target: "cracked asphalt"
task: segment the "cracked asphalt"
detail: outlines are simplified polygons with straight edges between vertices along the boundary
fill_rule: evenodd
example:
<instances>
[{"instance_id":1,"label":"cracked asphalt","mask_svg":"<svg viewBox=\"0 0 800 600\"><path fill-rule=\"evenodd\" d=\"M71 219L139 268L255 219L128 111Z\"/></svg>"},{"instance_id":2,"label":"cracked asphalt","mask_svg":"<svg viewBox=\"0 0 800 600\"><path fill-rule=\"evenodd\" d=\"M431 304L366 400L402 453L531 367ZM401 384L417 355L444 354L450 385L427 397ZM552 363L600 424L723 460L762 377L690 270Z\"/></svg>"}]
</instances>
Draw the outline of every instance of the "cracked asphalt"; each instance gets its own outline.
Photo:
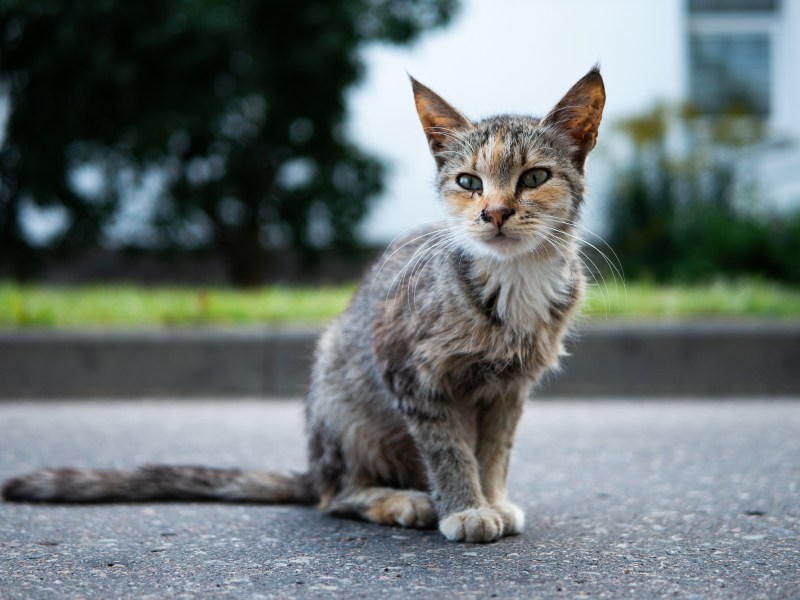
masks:
<instances>
[{"instance_id":1,"label":"cracked asphalt","mask_svg":"<svg viewBox=\"0 0 800 600\"><path fill-rule=\"evenodd\" d=\"M525 533L487 545L448 544L436 531L413 531L327 517L305 507L180 503L59 506L0 503L0 598L303 598L312 597L617 598L800 598L800 398L769 399L535 400L527 406L512 459L509 495L527 511ZM126 466L149 462L302 469L304 465L302 410L299 400L269 401L254 399L109 401L5 401L0 404L0 478L5 478L44 466Z\"/></svg>"}]
</instances>

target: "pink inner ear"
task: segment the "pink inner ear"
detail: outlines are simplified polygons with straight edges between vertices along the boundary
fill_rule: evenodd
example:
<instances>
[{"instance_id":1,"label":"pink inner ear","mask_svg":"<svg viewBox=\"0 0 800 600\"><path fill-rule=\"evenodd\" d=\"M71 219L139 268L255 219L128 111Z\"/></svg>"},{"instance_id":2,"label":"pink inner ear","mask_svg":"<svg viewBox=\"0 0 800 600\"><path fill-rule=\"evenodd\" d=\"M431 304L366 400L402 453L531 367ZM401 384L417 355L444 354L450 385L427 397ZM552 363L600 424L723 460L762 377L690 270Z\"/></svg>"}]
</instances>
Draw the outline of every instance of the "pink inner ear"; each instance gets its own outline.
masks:
<instances>
[{"instance_id":1,"label":"pink inner ear","mask_svg":"<svg viewBox=\"0 0 800 600\"><path fill-rule=\"evenodd\" d=\"M542 124L559 129L572 138L578 146L578 154L576 158L582 162L585 157L595 146L605 100L605 93L602 79L598 70L592 70L572 87L551 112L543 119Z\"/></svg>"},{"instance_id":2,"label":"pink inner ear","mask_svg":"<svg viewBox=\"0 0 800 600\"><path fill-rule=\"evenodd\" d=\"M464 119L458 118L432 110L430 105L423 100L421 103L418 98L417 105L421 122L426 135L433 149L439 149L446 144L448 136L451 131L457 131L465 128L465 124ZM428 104L423 106L420 104Z\"/></svg>"},{"instance_id":3,"label":"pink inner ear","mask_svg":"<svg viewBox=\"0 0 800 600\"><path fill-rule=\"evenodd\" d=\"M459 129L458 123L440 118L439 120L431 121L429 125L424 126L425 133L433 150L439 150L443 148L447 141L450 131Z\"/></svg>"},{"instance_id":4,"label":"pink inner ear","mask_svg":"<svg viewBox=\"0 0 800 600\"><path fill-rule=\"evenodd\" d=\"M581 114L570 120L567 126L575 139L587 152L594 148L596 144L598 130L602 115L602 105L595 99L592 103L581 111Z\"/></svg>"},{"instance_id":5,"label":"pink inner ear","mask_svg":"<svg viewBox=\"0 0 800 600\"><path fill-rule=\"evenodd\" d=\"M435 152L439 150L445 145L450 131L458 131L472 126L469 120L433 91L412 78L412 86L417 110L422 126L431 148Z\"/></svg>"}]
</instances>

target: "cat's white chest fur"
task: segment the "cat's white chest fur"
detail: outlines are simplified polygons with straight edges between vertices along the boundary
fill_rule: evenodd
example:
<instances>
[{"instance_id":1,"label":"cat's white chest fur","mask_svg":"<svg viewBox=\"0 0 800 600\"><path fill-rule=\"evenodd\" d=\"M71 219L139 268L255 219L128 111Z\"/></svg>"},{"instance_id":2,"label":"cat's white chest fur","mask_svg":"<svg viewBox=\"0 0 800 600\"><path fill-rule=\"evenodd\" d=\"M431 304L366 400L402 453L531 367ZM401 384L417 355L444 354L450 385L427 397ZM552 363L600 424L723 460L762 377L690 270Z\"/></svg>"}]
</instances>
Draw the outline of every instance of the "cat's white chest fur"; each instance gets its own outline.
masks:
<instances>
[{"instance_id":1,"label":"cat's white chest fur","mask_svg":"<svg viewBox=\"0 0 800 600\"><path fill-rule=\"evenodd\" d=\"M569 268L562 258L536 259L526 255L512 260L494 261L481 265L486 269L487 279L483 294L485 300L497 293L495 313L504 324L516 330L528 329L540 321L548 322L551 318L550 307L554 304L561 304L567 300L571 292L571 278Z\"/></svg>"}]
</instances>

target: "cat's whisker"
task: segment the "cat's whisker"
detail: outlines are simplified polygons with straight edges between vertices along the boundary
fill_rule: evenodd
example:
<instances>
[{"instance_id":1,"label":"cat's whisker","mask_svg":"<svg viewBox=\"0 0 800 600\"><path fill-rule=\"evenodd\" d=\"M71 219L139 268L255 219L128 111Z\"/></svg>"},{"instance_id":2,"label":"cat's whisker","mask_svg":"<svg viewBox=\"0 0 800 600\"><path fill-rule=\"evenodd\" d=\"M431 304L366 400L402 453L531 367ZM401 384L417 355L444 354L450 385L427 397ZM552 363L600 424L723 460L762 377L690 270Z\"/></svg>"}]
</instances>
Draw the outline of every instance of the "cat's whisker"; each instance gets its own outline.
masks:
<instances>
[{"instance_id":1,"label":"cat's whisker","mask_svg":"<svg viewBox=\"0 0 800 600\"><path fill-rule=\"evenodd\" d=\"M606 254L595 245L582 237L566 232L562 232L581 243L589 246L602 257L611 270L611 274L616 288L617 277L618 275L623 286L623 292L625 297L625 301L627 301L627 287L625 281L624 275L608 257ZM553 217L552 220L554 221L572 225L572 224ZM586 228L584 227L583 229L598 238L602 240L601 238Z\"/></svg>"},{"instance_id":2,"label":"cat's whisker","mask_svg":"<svg viewBox=\"0 0 800 600\"><path fill-rule=\"evenodd\" d=\"M566 247L571 247L577 252L577 256L586 270L592 277L596 286L600 289L601 296L606 307L610 307L610 296L607 282L602 272L589 255L578 246L566 239L559 237L562 234L570 235L562 229L550 228L550 236L557 239ZM599 275L602 281L602 286L596 277ZM593 269L587 265L587 261L592 265ZM605 289L606 295L602 294Z\"/></svg>"},{"instance_id":3,"label":"cat's whisker","mask_svg":"<svg viewBox=\"0 0 800 600\"><path fill-rule=\"evenodd\" d=\"M436 257L438 251L451 240L451 235L446 235L440 237L434 242L426 247L424 251L417 256L410 267L408 276L409 286L413 291L409 296L410 301L412 296L415 304L416 294L416 286L419 282L423 270L430 260Z\"/></svg>"},{"instance_id":4,"label":"cat's whisker","mask_svg":"<svg viewBox=\"0 0 800 600\"><path fill-rule=\"evenodd\" d=\"M553 216L548 216L549 219L555 222L572 225L576 228L581 230L602 243L613 255L616 260L617 265L621 270L622 266L619 257L612 246L600 235L586 226L577 221L571 221ZM587 241L584 237L580 239Z\"/></svg>"},{"instance_id":5,"label":"cat's whisker","mask_svg":"<svg viewBox=\"0 0 800 600\"><path fill-rule=\"evenodd\" d=\"M586 270L592 278L599 291L603 302L606 318L610 315L610 308L611 304L610 291L606 280L602 272L592 258L580 248L577 248L578 258L583 264ZM551 235L556 236L565 232L561 230L551 229ZM569 240L565 240L558 238L564 245L571 244ZM587 266L586 261L590 262L594 268L593 270ZM598 274L602 282L602 286L597 278Z\"/></svg>"},{"instance_id":6,"label":"cat's whisker","mask_svg":"<svg viewBox=\"0 0 800 600\"><path fill-rule=\"evenodd\" d=\"M619 273L623 282L625 281L625 277L622 262L612 246L601 236L581 223L575 222L571 222L576 228L580 229L600 242L613 254L617 265L620 271ZM560 221L558 218L553 217L552 220L556 221ZM607 256L604 255L605 260L609 260ZM588 240L582 239L588 243ZM567 223L565 221L561 221L561 222Z\"/></svg>"},{"instance_id":7,"label":"cat's whisker","mask_svg":"<svg viewBox=\"0 0 800 600\"><path fill-rule=\"evenodd\" d=\"M440 237L448 235L450 230L446 228L442 228L429 233L428 235L419 236L412 241L426 237L425 241L418 247L391 281L387 289L385 300L385 305L388 309L388 303L389 297L393 291L397 294L402 286L409 266L412 260L416 257L419 252L424 252L427 245L439 239ZM402 248L412 242L408 242L398 248L393 255ZM377 278L373 279L373 285Z\"/></svg>"},{"instance_id":8,"label":"cat's whisker","mask_svg":"<svg viewBox=\"0 0 800 600\"><path fill-rule=\"evenodd\" d=\"M588 266L587 261L591 262L594 264L588 254L582 250L578 250L578 258L581 262L586 272L588 272L592 279L594 285L599 292L603 305L604 311L604 315L608 320L611 310L610 291L607 284L601 274L596 267L593 269ZM602 283L598 280L598 275L600 275ZM605 289L605 295L603 292Z\"/></svg>"},{"instance_id":9,"label":"cat's whisker","mask_svg":"<svg viewBox=\"0 0 800 600\"><path fill-rule=\"evenodd\" d=\"M565 253L567 247L555 243L551 236L547 235L547 232L545 232L544 241L550 244L562 258L569 272L571 280L575 280L576 276L572 268L571 261L567 257Z\"/></svg>"},{"instance_id":10,"label":"cat's whisker","mask_svg":"<svg viewBox=\"0 0 800 600\"><path fill-rule=\"evenodd\" d=\"M457 218L448 216L438 216L423 219L419 219L406 226L389 241L380 261L387 259L387 255L393 248L396 242L406 236L407 234L415 229L421 229L421 226L433 223L441 224L449 222L457 221ZM424 235L429 233L433 233L437 230L425 230L420 233ZM414 242L416 238L407 241ZM394 251L395 252L400 248L395 248Z\"/></svg>"},{"instance_id":11,"label":"cat's whisker","mask_svg":"<svg viewBox=\"0 0 800 600\"><path fill-rule=\"evenodd\" d=\"M423 129L427 133L442 135L458 141L469 143L469 137L463 132L450 128L446 128L439 126L430 126Z\"/></svg>"},{"instance_id":12,"label":"cat's whisker","mask_svg":"<svg viewBox=\"0 0 800 600\"><path fill-rule=\"evenodd\" d=\"M409 313L415 325L418 323L417 315L418 311L417 304L417 289L425 268L435 260L439 254L446 251L453 242L449 240L443 240L436 248L431 251L417 269L415 279L413 273L409 280L414 279L413 284L409 282L410 291L408 295L409 305Z\"/></svg>"},{"instance_id":13,"label":"cat's whisker","mask_svg":"<svg viewBox=\"0 0 800 600\"><path fill-rule=\"evenodd\" d=\"M423 257L421 261L416 268L416 279L413 285L412 294L412 305L416 308L416 291L423 271L441 252L446 252L452 247L454 247L458 244L457 237L451 233L437 241L433 246L428 249L427 256ZM410 277L414 278L414 268ZM412 310L412 313L416 311Z\"/></svg>"},{"instance_id":14,"label":"cat's whisker","mask_svg":"<svg viewBox=\"0 0 800 600\"><path fill-rule=\"evenodd\" d=\"M386 250L384 252L384 257L397 241L405 236L411 231L425 225L432 223L439 223L445 221L452 221L457 219L452 217L442 216L438 216L434 217L426 218L416 220L404 227L388 242ZM428 233L433 230L429 230L422 233Z\"/></svg>"},{"instance_id":15,"label":"cat's whisker","mask_svg":"<svg viewBox=\"0 0 800 600\"><path fill-rule=\"evenodd\" d=\"M429 238L447 230L446 228L442 228L424 233L407 241L398 247L390 254L386 256L388 249L384 252L384 256L380 259L377 271L374 275L369 290L371 292L385 265L400 251L407 246L414 243L420 239Z\"/></svg>"},{"instance_id":16,"label":"cat's whisker","mask_svg":"<svg viewBox=\"0 0 800 600\"><path fill-rule=\"evenodd\" d=\"M571 262L565 253L572 253L579 249L575 248L574 245L570 244L565 240L554 238L552 234L559 232L556 228L549 227L540 221L535 224L544 230L544 240L551 244L551 245L560 255L564 260L568 267L571 275L574 280L575 274L572 270ZM555 245L555 241L561 242ZM581 259L578 255L577 259Z\"/></svg>"},{"instance_id":17,"label":"cat's whisker","mask_svg":"<svg viewBox=\"0 0 800 600\"><path fill-rule=\"evenodd\" d=\"M463 146L467 146L470 144L470 140L468 136L461 132L454 130L441 127L428 127L424 129L426 135L437 135L448 139L452 142L460 143Z\"/></svg>"},{"instance_id":18,"label":"cat's whisker","mask_svg":"<svg viewBox=\"0 0 800 600\"><path fill-rule=\"evenodd\" d=\"M412 290L406 294L407 306L409 309L409 313L416 326L416 287L421 276L422 270L429 261L436 256L438 250L449 242L451 236L447 235L438 239L432 244L426 247L416 258L411 265L408 275L408 280L407 289Z\"/></svg>"},{"instance_id":19,"label":"cat's whisker","mask_svg":"<svg viewBox=\"0 0 800 600\"><path fill-rule=\"evenodd\" d=\"M395 288L399 289L403 285L403 281L408 277L409 270L419 255L426 253L431 246L436 244L442 238L448 234L448 229L442 229L437 231L416 248L410 257L408 257L402 267L392 281L389 287L390 290ZM399 281L395 284L399 278Z\"/></svg>"},{"instance_id":20,"label":"cat's whisker","mask_svg":"<svg viewBox=\"0 0 800 600\"><path fill-rule=\"evenodd\" d=\"M423 264L417 269L417 277L412 289L412 314L416 314L416 305L417 289L422 273L427 266L436 258L439 253L447 252L446 256L447 258L458 245L458 241L456 235L450 235L437 243L435 248L430 250Z\"/></svg>"},{"instance_id":21,"label":"cat's whisker","mask_svg":"<svg viewBox=\"0 0 800 600\"><path fill-rule=\"evenodd\" d=\"M576 234L572 229L580 227L572 222L556 218L551 216L547 219L555 224L555 229L564 236L573 240L580 246L589 246L603 259L606 264L611 260L599 248L587 240L582 236ZM612 263L609 272L616 283L619 272Z\"/></svg>"}]
</instances>

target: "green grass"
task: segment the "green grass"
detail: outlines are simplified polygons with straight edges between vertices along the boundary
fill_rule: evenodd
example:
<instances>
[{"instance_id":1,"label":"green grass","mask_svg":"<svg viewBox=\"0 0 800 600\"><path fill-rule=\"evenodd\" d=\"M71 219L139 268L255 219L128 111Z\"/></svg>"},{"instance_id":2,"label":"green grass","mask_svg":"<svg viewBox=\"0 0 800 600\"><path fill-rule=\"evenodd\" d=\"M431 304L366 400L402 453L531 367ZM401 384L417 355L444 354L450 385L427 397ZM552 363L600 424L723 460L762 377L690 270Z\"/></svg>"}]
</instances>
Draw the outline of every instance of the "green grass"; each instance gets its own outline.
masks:
<instances>
[{"instance_id":1,"label":"green grass","mask_svg":"<svg viewBox=\"0 0 800 600\"><path fill-rule=\"evenodd\" d=\"M611 284L607 287L593 285L584 306L584 314L593 319L638 318L740 318L751 317L774 318L800 318L800 288L775 283L749 280L739 281L722 281L701 285L671 285L640 283L629 283L625 286Z\"/></svg>"},{"instance_id":2,"label":"green grass","mask_svg":"<svg viewBox=\"0 0 800 600\"><path fill-rule=\"evenodd\" d=\"M0 283L0 327L9 328L39 327L58 328L116 327L120 328L207 325L245 325L325 322L343 310L356 286L291 288L276 286L250 291L209 288L147 288L128 286L47 287ZM607 288L592 286L584 307L584 315L591 319L633 319L709 317L726 318L749 317L800 318L800 289L766 282L745 281L713 283L706 285L660 285L632 283Z\"/></svg>"},{"instance_id":3,"label":"green grass","mask_svg":"<svg viewBox=\"0 0 800 600\"><path fill-rule=\"evenodd\" d=\"M292 322L323 322L329 320L344 309L355 288L351 286L308 288L270 287L249 291L209 288L149 288L129 286L101 286L55 287L27 286L5 283L0 285L0 327L112 327L269 324Z\"/></svg>"}]
</instances>

